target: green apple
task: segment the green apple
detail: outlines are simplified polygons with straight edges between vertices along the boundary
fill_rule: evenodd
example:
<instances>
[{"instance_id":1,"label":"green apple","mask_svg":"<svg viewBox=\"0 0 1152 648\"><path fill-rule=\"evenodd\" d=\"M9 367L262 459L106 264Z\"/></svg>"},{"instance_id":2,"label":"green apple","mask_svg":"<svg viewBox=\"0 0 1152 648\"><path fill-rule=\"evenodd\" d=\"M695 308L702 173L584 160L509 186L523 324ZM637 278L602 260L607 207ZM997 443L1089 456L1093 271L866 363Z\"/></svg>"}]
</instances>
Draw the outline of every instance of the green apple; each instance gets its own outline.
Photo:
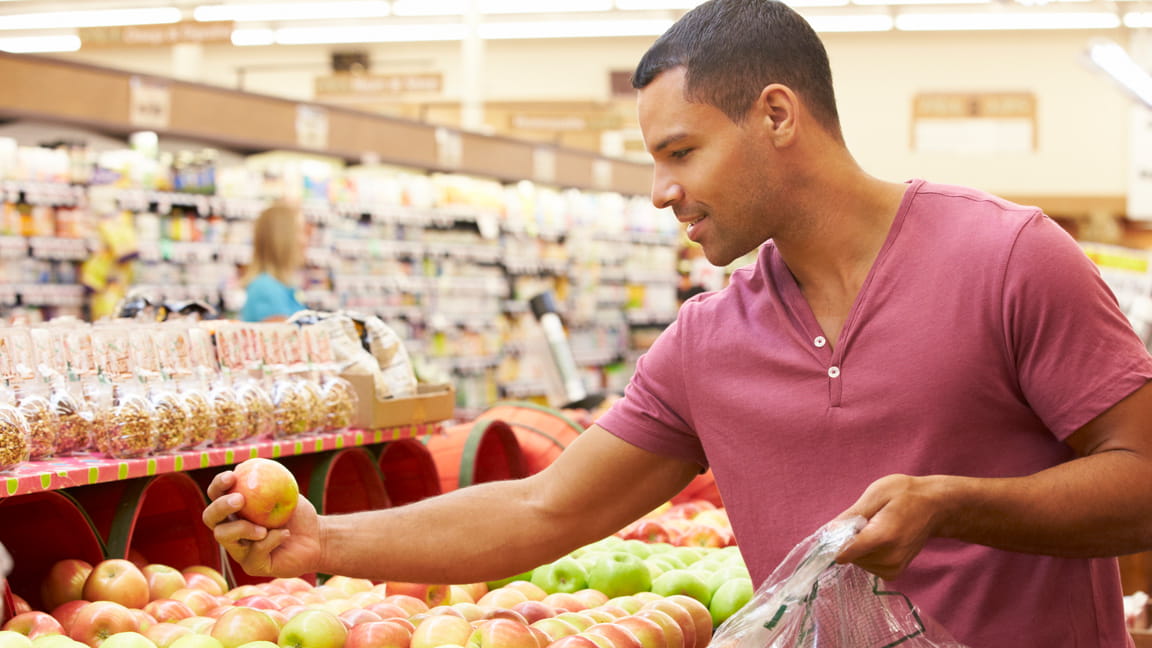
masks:
<instances>
[{"instance_id":1,"label":"green apple","mask_svg":"<svg viewBox=\"0 0 1152 648\"><path fill-rule=\"evenodd\" d=\"M713 572L701 575L709 586L710 590L714 595L715 591L723 584L734 579L751 579L747 568L742 565L729 565L721 568Z\"/></svg>"},{"instance_id":2,"label":"green apple","mask_svg":"<svg viewBox=\"0 0 1152 648\"><path fill-rule=\"evenodd\" d=\"M653 554L663 553L671 549L675 546L670 543L666 542L650 542L652 543L647 543Z\"/></svg>"},{"instance_id":3,"label":"green apple","mask_svg":"<svg viewBox=\"0 0 1152 648\"><path fill-rule=\"evenodd\" d=\"M662 567L664 572L672 569L682 569L688 566L684 561L670 552L666 552L653 555L646 559L646 562L654 563Z\"/></svg>"},{"instance_id":4,"label":"green apple","mask_svg":"<svg viewBox=\"0 0 1152 648\"><path fill-rule=\"evenodd\" d=\"M651 579L653 581L666 571L668 569L660 563L645 560L645 564L649 571Z\"/></svg>"},{"instance_id":5,"label":"green apple","mask_svg":"<svg viewBox=\"0 0 1152 648\"><path fill-rule=\"evenodd\" d=\"M544 590L549 594L558 592L569 593L575 592L588 587L588 572L580 561L570 556L564 556L552 562L536 568L533 572L530 582Z\"/></svg>"},{"instance_id":6,"label":"green apple","mask_svg":"<svg viewBox=\"0 0 1152 648\"><path fill-rule=\"evenodd\" d=\"M170 648L224 648L219 640L214 638L207 634L194 633L179 637L170 644Z\"/></svg>"},{"instance_id":7,"label":"green apple","mask_svg":"<svg viewBox=\"0 0 1152 648\"><path fill-rule=\"evenodd\" d=\"M730 617L750 601L754 594L754 588L750 578L734 578L725 582L716 589L709 603L709 611L713 620L713 625L717 626Z\"/></svg>"},{"instance_id":8,"label":"green apple","mask_svg":"<svg viewBox=\"0 0 1152 648\"><path fill-rule=\"evenodd\" d=\"M280 630L277 641L280 648L343 648L347 634L347 628L337 615L324 610L306 609L293 616Z\"/></svg>"},{"instance_id":9,"label":"green apple","mask_svg":"<svg viewBox=\"0 0 1152 648\"><path fill-rule=\"evenodd\" d=\"M101 648L155 648L155 644L145 636L137 632L133 632L129 631L112 634L100 644Z\"/></svg>"},{"instance_id":10,"label":"green apple","mask_svg":"<svg viewBox=\"0 0 1152 648\"><path fill-rule=\"evenodd\" d=\"M713 556L709 556L700 559L691 564L691 569L697 571L714 572L725 566L725 562Z\"/></svg>"},{"instance_id":11,"label":"green apple","mask_svg":"<svg viewBox=\"0 0 1152 648\"><path fill-rule=\"evenodd\" d=\"M676 594L681 594L693 598L707 606L711 597L711 589L709 585L699 573L688 569L667 571L651 583L651 591L662 596L667 597Z\"/></svg>"},{"instance_id":12,"label":"green apple","mask_svg":"<svg viewBox=\"0 0 1152 648\"><path fill-rule=\"evenodd\" d=\"M596 562L588 572L588 587L600 591L610 598L649 590L652 584L651 573L643 560L634 554L621 551L612 553Z\"/></svg>"},{"instance_id":13,"label":"green apple","mask_svg":"<svg viewBox=\"0 0 1152 648\"><path fill-rule=\"evenodd\" d=\"M33 648L33 642L25 635L18 632L8 630L6 631L0 631L0 648Z\"/></svg>"},{"instance_id":14,"label":"green apple","mask_svg":"<svg viewBox=\"0 0 1152 648\"><path fill-rule=\"evenodd\" d=\"M677 546L665 553L673 555L680 559L686 566L690 566L698 560L703 557L704 552L698 548L685 546Z\"/></svg>"},{"instance_id":15,"label":"green apple","mask_svg":"<svg viewBox=\"0 0 1152 648\"><path fill-rule=\"evenodd\" d=\"M625 539L620 544L620 549L634 554L643 559L652 555L652 549L648 544L638 539Z\"/></svg>"}]
</instances>

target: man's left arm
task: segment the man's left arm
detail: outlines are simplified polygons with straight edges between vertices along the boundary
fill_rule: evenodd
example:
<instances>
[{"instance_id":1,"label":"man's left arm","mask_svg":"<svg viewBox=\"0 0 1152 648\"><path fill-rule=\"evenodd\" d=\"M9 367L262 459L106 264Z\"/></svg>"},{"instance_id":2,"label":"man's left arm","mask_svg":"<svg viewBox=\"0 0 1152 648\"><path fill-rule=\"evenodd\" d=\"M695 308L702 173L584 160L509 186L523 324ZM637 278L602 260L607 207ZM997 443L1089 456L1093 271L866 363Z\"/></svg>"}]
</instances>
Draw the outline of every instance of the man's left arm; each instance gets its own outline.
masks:
<instances>
[{"instance_id":1,"label":"man's left arm","mask_svg":"<svg viewBox=\"0 0 1152 648\"><path fill-rule=\"evenodd\" d=\"M896 578L932 537L950 538L1012 551L1069 557L1115 556L1152 549L1152 382L1148 382L1069 436L1066 441L1078 457L1029 476L1008 478L976 478L938 475L918 477L891 474L874 482L842 516L861 515L869 520L852 543L837 557L840 563L852 562L886 579Z\"/></svg>"}]
</instances>

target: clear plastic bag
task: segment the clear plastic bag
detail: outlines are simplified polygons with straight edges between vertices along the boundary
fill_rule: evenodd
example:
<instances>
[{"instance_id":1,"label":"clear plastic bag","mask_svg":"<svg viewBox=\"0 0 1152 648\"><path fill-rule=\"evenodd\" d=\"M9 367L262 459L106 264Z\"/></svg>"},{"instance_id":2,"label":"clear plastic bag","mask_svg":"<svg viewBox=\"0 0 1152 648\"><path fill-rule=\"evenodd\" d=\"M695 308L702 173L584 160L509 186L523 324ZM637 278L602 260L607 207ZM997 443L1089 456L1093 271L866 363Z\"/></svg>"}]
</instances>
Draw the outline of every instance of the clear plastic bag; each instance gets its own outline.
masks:
<instances>
[{"instance_id":1,"label":"clear plastic bag","mask_svg":"<svg viewBox=\"0 0 1152 648\"><path fill-rule=\"evenodd\" d=\"M709 646L713 648L880 648L898 645L902 648L966 648L924 615L903 593L890 590L879 578L854 565L837 565L833 559L865 523L862 517L831 521L796 546L757 590L751 601L718 627Z\"/></svg>"}]
</instances>

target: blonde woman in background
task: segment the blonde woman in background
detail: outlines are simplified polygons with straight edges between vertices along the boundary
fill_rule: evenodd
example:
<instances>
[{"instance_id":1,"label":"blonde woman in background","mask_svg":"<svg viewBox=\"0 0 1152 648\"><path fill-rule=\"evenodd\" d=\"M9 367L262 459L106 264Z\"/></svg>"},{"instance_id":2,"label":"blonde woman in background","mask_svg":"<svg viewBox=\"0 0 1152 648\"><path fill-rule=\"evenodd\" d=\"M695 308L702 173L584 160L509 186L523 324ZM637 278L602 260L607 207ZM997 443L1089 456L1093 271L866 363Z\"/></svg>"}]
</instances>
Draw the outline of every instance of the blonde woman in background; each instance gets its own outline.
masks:
<instances>
[{"instance_id":1,"label":"blonde woman in background","mask_svg":"<svg viewBox=\"0 0 1152 648\"><path fill-rule=\"evenodd\" d=\"M295 297L295 287L298 282L298 273L303 264L308 237L308 232L300 210L288 204L276 203L263 211L255 222L253 234L253 258L246 274L246 300L241 312L241 319L248 322L271 321L280 321L305 308Z\"/></svg>"}]
</instances>

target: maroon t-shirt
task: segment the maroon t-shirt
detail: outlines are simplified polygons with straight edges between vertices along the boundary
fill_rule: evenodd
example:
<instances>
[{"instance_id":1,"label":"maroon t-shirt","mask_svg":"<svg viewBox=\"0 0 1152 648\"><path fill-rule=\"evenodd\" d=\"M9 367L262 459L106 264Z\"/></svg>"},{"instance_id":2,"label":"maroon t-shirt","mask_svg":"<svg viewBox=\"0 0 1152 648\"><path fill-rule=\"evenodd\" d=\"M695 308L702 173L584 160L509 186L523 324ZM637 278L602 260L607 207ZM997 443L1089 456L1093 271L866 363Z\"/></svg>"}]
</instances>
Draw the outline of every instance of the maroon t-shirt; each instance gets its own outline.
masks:
<instances>
[{"instance_id":1,"label":"maroon t-shirt","mask_svg":"<svg viewBox=\"0 0 1152 648\"><path fill-rule=\"evenodd\" d=\"M727 289L694 297L641 360L624 397L597 424L634 445L711 467L754 580L761 582L796 543L851 505L874 479L893 473L1005 477L1031 474L1073 458L1064 438L1152 379L1152 361L1094 266L1073 239L1037 209L1016 205L974 190L915 181L910 184L887 239L850 312L835 348L829 345L794 280L771 241L764 245L755 264L735 272ZM1113 559L1065 559L1004 551L936 538L893 585L972 648L1128 647L1117 565Z\"/></svg>"}]
</instances>

